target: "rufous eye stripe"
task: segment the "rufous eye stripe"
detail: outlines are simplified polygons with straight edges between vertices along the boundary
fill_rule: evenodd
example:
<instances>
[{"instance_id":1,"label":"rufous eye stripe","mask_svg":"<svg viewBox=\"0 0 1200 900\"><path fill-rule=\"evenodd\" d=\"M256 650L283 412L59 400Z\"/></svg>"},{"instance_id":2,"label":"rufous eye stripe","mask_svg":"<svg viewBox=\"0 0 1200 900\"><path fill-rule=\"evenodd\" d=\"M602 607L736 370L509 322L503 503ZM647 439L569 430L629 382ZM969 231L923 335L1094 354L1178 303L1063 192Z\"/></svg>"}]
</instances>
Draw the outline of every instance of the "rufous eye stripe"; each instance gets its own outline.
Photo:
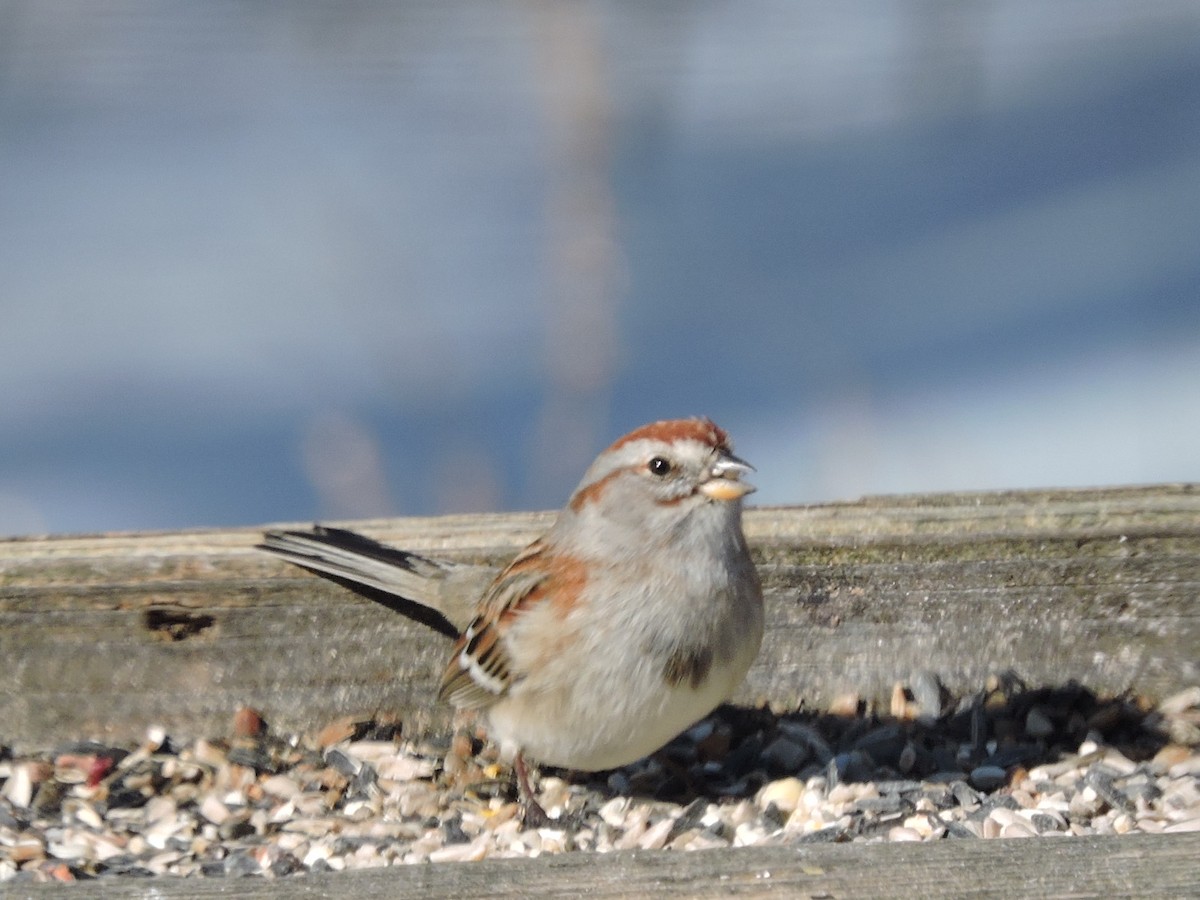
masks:
<instances>
[{"instance_id":1,"label":"rufous eye stripe","mask_svg":"<svg viewBox=\"0 0 1200 900\"><path fill-rule=\"evenodd\" d=\"M620 468L609 472L601 478L582 487L573 494L569 501L569 506L572 511L578 512L584 507L598 499L610 482L628 470L627 468Z\"/></svg>"}]
</instances>

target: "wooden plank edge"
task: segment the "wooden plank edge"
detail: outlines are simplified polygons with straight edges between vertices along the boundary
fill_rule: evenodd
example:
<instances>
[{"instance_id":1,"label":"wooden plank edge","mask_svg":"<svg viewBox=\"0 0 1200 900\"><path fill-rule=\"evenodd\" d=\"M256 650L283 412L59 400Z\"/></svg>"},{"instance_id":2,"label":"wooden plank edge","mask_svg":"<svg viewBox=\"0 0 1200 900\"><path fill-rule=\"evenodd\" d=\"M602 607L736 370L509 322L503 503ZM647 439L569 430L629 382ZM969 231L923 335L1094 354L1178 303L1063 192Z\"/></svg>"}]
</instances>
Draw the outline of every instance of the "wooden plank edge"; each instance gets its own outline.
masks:
<instances>
[{"instance_id":1,"label":"wooden plank edge","mask_svg":"<svg viewBox=\"0 0 1200 900\"><path fill-rule=\"evenodd\" d=\"M767 896L794 897L854 897L995 898L1006 897L1139 898L1200 896L1200 832L1170 835L1089 836L999 840L945 840L939 842L752 847L692 852L634 851L599 854L578 852L529 858L391 867L269 879L178 878L102 879L74 884L0 884L0 895L13 900L88 896L97 900L200 900L233 894L251 900L279 900L283 898L423 898L583 896L598 898L662 896L689 897Z\"/></svg>"}]
</instances>

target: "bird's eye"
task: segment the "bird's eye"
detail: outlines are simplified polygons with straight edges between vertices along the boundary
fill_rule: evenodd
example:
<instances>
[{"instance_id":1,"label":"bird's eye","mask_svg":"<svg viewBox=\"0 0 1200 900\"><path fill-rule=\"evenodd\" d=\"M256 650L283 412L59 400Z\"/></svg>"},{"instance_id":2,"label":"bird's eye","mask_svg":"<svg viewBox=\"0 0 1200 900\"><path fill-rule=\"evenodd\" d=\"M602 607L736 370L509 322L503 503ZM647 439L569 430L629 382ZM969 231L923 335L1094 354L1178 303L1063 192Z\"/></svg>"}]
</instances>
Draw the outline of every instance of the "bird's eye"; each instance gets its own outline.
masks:
<instances>
[{"instance_id":1,"label":"bird's eye","mask_svg":"<svg viewBox=\"0 0 1200 900\"><path fill-rule=\"evenodd\" d=\"M672 466L670 461L660 456L656 456L649 461L648 466L648 470L653 474L659 477L664 477L672 471Z\"/></svg>"}]
</instances>

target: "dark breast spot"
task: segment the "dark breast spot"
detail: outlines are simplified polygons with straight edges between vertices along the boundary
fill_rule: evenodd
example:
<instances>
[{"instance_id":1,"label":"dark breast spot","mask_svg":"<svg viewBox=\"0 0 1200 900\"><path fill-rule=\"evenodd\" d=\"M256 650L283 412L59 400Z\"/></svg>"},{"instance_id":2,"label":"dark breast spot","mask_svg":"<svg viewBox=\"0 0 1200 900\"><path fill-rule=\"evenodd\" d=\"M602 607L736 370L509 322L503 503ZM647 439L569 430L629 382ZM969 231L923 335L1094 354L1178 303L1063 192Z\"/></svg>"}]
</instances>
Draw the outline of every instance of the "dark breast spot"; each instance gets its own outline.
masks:
<instances>
[{"instance_id":1,"label":"dark breast spot","mask_svg":"<svg viewBox=\"0 0 1200 900\"><path fill-rule=\"evenodd\" d=\"M706 678L711 668L713 656L712 649L681 647L674 651L668 660L664 670L664 679L671 687L676 687L686 682L694 689L698 689Z\"/></svg>"}]
</instances>

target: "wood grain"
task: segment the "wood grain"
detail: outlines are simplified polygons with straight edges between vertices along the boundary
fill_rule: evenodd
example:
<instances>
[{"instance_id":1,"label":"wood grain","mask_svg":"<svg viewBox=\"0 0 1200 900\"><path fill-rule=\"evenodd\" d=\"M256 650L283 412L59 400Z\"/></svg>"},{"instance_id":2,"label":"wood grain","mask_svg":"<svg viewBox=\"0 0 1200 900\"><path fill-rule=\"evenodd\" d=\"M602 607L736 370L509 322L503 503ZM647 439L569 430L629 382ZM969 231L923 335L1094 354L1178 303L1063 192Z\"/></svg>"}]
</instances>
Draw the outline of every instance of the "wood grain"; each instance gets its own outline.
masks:
<instances>
[{"instance_id":1,"label":"wood grain","mask_svg":"<svg viewBox=\"0 0 1200 900\"><path fill-rule=\"evenodd\" d=\"M753 847L693 852L622 852L603 855L577 853L542 857L362 870L276 879L109 879L81 885L5 885L0 888L10 900L86 896L98 900L194 900L235 895L246 900L384 897L396 899L488 897L495 899L537 897L641 898L659 896L706 898L727 897L874 898L909 897L952 900L959 898L1176 898L1200 896L1200 834L994 840L948 840L929 844L819 845L795 847Z\"/></svg>"},{"instance_id":2,"label":"wood grain","mask_svg":"<svg viewBox=\"0 0 1200 900\"><path fill-rule=\"evenodd\" d=\"M989 672L1013 669L1032 685L1058 684L1073 679L1101 692L1137 691L1155 698L1200 680L1200 493L1189 484L1131 488L884 497L839 504L749 510L745 524L767 591L769 632L738 701L822 707L844 692L884 701L895 683L922 669L935 672L953 690L975 690ZM28 538L0 541L0 656L7 672L0 700L0 741L24 751L71 739L131 740L156 723L182 739L223 733L236 706L256 705L276 730L307 730L344 715L387 713L402 716L410 733L446 727L449 712L434 699L448 641L400 615L256 551L258 529ZM497 566L550 524L549 513L389 520L340 524L417 552Z\"/></svg>"}]
</instances>

